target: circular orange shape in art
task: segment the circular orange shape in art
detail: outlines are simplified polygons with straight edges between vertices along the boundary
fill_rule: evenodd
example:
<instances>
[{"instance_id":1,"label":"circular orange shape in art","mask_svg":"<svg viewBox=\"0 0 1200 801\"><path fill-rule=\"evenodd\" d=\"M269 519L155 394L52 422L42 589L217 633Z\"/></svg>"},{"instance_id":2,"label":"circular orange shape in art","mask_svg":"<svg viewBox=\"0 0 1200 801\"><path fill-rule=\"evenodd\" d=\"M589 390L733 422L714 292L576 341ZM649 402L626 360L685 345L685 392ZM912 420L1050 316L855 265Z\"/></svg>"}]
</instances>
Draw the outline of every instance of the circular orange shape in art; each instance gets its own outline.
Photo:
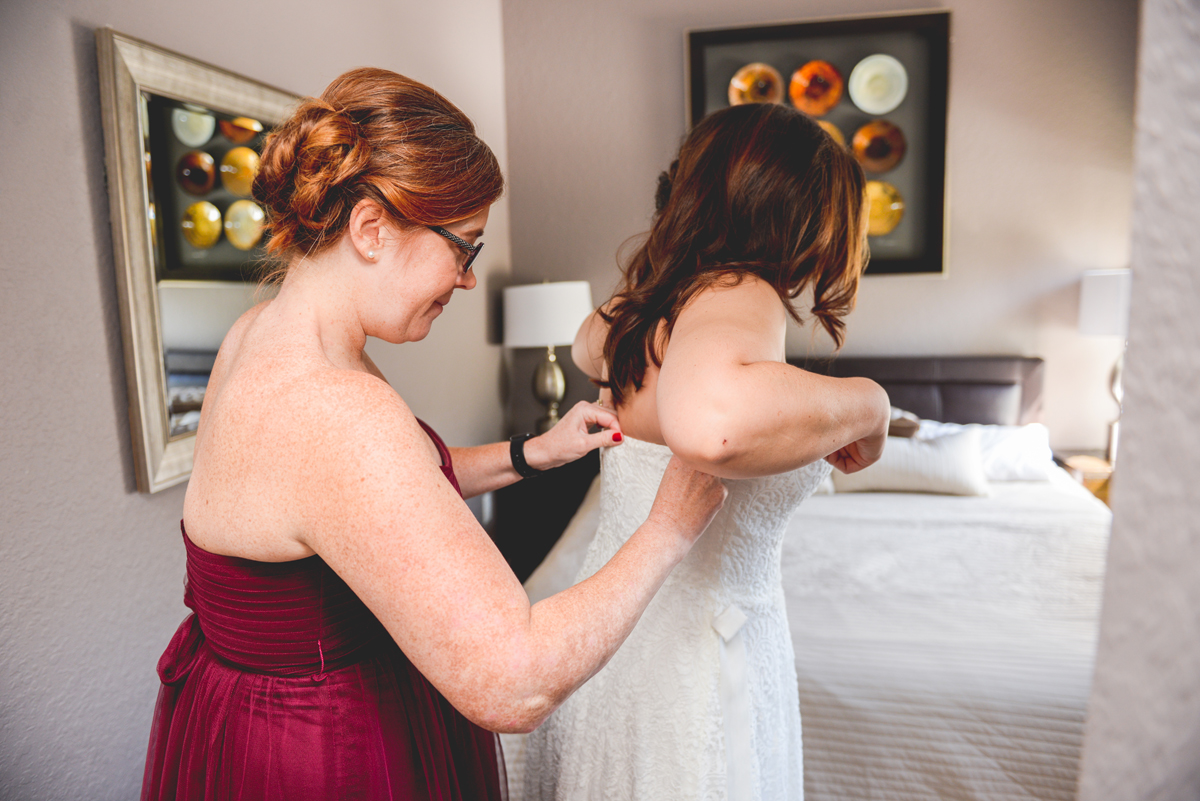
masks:
<instances>
[{"instance_id":1,"label":"circular orange shape in art","mask_svg":"<svg viewBox=\"0 0 1200 801\"><path fill-rule=\"evenodd\" d=\"M885 120L874 120L858 129L852 138L852 148L856 157L865 170L876 173L884 173L898 165L906 153L906 140L900 128Z\"/></svg>"},{"instance_id":2,"label":"circular orange shape in art","mask_svg":"<svg viewBox=\"0 0 1200 801\"><path fill-rule=\"evenodd\" d=\"M223 135L232 142L236 144L244 144L250 141L263 130L262 124L256 120L246 117L238 117L231 120L221 120L217 123Z\"/></svg>"},{"instance_id":3,"label":"circular orange shape in art","mask_svg":"<svg viewBox=\"0 0 1200 801\"><path fill-rule=\"evenodd\" d=\"M220 174L223 185L232 194L242 197L249 197L252 192L252 185L260 164L259 155L253 150L245 146L234 148L228 151L222 160L220 166Z\"/></svg>"},{"instance_id":4,"label":"circular orange shape in art","mask_svg":"<svg viewBox=\"0 0 1200 801\"><path fill-rule=\"evenodd\" d=\"M211 155L203 151L190 151L180 158L176 168L176 179L182 189L192 195L203 196L214 188L216 178L215 163Z\"/></svg>"},{"instance_id":5,"label":"circular orange shape in art","mask_svg":"<svg viewBox=\"0 0 1200 801\"><path fill-rule=\"evenodd\" d=\"M237 200L227 210L224 216L224 229L226 237L234 247L244 251L252 249L261 239L265 225L265 213L259 205L250 200Z\"/></svg>"},{"instance_id":6,"label":"circular orange shape in art","mask_svg":"<svg viewBox=\"0 0 1200 801\"><path fill-rule=\"evenodd\" d=\"M779 72L773 67L765 63L755 62L742 67L731 80L728 91L730 105L738 105L750 103L777 103L783 100L783 79Z\"/></svg>"},{"instance_id":7,"label":"circular orange shape in art","mask_svg":"<svg viewBox=\"0 0 1200 801\"><path fill-rule=\"evenodd\" d=\"M838 70L831 63L821 60L813 60L798 68L792 76L789 91L793 104L800 110L812 116L821 116L827 113L837 105L843 95L844 81Z\"/></svg>"}]
</instances>

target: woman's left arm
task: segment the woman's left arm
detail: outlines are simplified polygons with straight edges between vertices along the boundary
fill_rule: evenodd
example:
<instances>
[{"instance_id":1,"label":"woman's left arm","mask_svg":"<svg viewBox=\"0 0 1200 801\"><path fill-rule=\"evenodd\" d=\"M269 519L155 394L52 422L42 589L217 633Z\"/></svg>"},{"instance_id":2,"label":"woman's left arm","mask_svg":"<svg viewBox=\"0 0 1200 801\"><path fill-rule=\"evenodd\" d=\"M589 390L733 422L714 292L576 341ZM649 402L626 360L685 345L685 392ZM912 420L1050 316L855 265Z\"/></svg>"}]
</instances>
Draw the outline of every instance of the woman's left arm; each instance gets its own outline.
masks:
<instances>
[{"instance_id":1,"label":"woman's left arm","mask_svg":"<svg viewBox=\"0 0 1200 801\"><path fill-rule=\"evenodd\" d=\"M610 447L621 442L620 427L615 414L610 410L596 404L579 402L548 432L525 441L524 453L527 464L536 470L548 470L576 460L598 447ZM454 470L464 497L469 498L507 486L522 478L512 465L509 441L480 446L450 449ZM601 428L597 433L588 433L593 426Z\"/></svg>"},{"instance_id":2,"label":"woman's left arm","mask_svg":"<svg viewBox=\"0 0 1200 801\"><path fill-rule=\"evenodd\" d=\"M575 461L598 447L609 447L621 441L620 427L615 414L610 410L595 404L579 402L548 432L524 442L524 453L527 465L538 470L547 470ZM505 487L521 479L512 464L509 441L473 447L449 448L455 476L466 499ZM386 378L364 351L362 358L367 371L386 382ZM601 428L600 432L589 434L591 427Z\"/></svg>"}]
</instances>

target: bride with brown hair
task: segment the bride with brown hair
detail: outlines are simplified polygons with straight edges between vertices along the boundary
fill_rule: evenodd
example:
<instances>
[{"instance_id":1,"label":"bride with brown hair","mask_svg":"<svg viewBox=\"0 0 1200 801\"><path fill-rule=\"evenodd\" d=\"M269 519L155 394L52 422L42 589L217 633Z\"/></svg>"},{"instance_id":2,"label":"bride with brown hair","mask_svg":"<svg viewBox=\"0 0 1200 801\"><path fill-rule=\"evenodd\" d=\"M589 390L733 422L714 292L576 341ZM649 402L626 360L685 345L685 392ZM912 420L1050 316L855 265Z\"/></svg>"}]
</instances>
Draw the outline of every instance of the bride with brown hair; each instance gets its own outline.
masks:
<instances>
[{"instance_id":1,"label":"bride with brown hair","mask_svg":"<svg viewBox=\"0 0 1200 801\"><path fill-rule=\"evenodd\" d=\"M661 182L652 229L629 263L619 290L581 328L572 353L577 364L603 386L601 401L616 410L626 444L603 452L598 529L577 580L588 580L629 538L653 501L654 489L671 459L727 479L729 497L704 538L673 572L614 658L528 738L525 791L528 799L801 799L803 779L798 689L780 576L781 539L790 513L826 478L832 466L850 473L872 464L882 453L890 414L887 394L869 379L830 379L786 364L784 348L788 316L801 321L800 303L839 346L865 261L864 177L858 164L808 117L778 104L737 106L711 114L695 126Z\"/></svg>"}]
</instances>

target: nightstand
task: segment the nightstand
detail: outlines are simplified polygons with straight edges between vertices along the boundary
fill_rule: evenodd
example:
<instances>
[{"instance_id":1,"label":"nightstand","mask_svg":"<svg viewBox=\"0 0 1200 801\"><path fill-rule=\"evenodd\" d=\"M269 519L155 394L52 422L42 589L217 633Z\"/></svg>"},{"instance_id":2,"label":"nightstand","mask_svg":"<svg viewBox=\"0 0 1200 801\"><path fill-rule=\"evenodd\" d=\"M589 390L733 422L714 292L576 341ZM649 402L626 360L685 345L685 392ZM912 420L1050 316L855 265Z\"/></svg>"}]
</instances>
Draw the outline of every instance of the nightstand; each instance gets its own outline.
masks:
<instances>
[{"instance_id":1,"label":"nightstand","mask_svg":"<svg viewBox=\"0 0 1200 801\"><path fill-rule=\"evenodd\" d=\"M599 450L594 450L578 461L547 471L544 475L520 481L493 493L495 514L492 538L518 579L524 582L555 544L580 505L593 479L599 473Z\"/></svg>"},{"instance_id":2,"label":"nightstand","mask_svg":"<svg viewBox=\"0 0 1200 801\"><path fill-rule=\"evenodd\" d=\"M1113 466L1101 455L1103 452L1090 451L1078 452L1067 451L1055 453L1055 461L1098 498L1108 504L1109 490Z\"/></svg>"}]
</instances>

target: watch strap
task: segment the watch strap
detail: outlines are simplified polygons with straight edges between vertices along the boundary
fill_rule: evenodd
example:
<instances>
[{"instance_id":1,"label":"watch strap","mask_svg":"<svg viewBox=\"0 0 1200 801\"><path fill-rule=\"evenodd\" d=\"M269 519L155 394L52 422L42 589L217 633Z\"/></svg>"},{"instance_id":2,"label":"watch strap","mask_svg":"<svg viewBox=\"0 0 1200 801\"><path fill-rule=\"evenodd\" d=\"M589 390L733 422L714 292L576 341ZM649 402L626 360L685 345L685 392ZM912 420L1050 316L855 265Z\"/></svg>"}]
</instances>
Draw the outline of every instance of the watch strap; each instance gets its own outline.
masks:
<instances>
[{"instance_id":1,"label":"watch strap","mask_svg":"<svg viewBox=\"0 0 1200 801\"><path fill-rule=\"evenodd\" d=\"M533 437L533 434L526 433L512 436L510 440L510 456L513 467L522 478L532 478L542 475L543 471L535 469L529 466L525 458L524 447L525 442Z\"/></svg>"}]
</instances>

